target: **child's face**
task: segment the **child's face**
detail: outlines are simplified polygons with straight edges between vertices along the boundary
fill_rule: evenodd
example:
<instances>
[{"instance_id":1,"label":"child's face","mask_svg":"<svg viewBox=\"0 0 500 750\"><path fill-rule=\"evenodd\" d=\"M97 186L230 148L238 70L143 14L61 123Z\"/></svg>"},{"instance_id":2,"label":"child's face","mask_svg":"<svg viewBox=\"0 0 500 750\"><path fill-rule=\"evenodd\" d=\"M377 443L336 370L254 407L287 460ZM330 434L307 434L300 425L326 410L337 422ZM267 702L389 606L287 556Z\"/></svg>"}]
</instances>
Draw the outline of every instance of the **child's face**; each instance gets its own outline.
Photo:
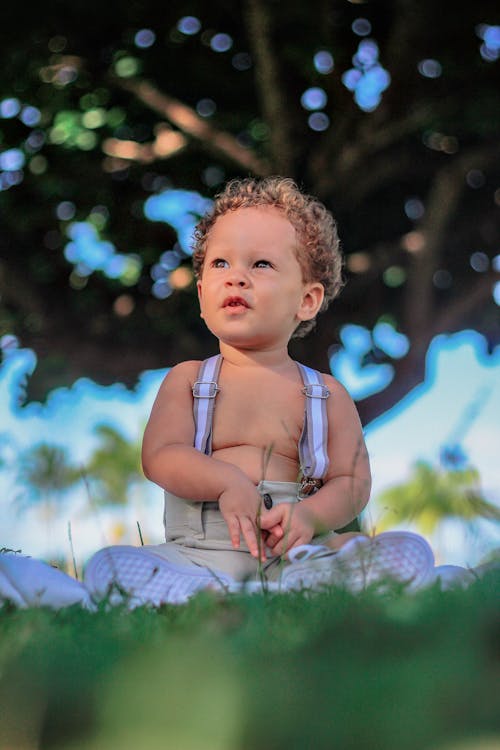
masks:
<instances>
[{"instance_id":1,"label":"child's face","mask_svg":"<svg viewBox=\"0 0 500 750\"><path fill-rule=\"evenodd\" d=\"M209 233L201 278L198 282L198 291L202 315L209 329L223 342L236 347L254 349L268 349L287 344L294 330L301 321L314 318L323 300L323 286L318 282L303 282L302 271L296 255L297 240L294 228L279 210L268 206L232 210L218 218Z\"/></svg>"}]
</instances>

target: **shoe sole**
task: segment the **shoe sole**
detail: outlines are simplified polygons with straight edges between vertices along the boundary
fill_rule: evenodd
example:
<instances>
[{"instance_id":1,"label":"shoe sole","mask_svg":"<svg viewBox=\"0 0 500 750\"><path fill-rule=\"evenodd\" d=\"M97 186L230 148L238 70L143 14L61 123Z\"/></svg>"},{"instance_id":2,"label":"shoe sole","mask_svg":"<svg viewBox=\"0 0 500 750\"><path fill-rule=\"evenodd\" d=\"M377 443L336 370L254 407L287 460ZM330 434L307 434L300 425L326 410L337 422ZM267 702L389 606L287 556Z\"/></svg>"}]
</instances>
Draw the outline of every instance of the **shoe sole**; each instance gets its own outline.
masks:
<instances>
[{"instance_id":1,"label":"shoe sole","mask_svg":"<svg viewBox=\"0 0 500 750\"><path fill-rule=\"evenodd\" d=\"M375 584L394 582L403 583L408 591L414 591L433 581L434 556L430 547L424 538L411 532L402 532L394 531L382 533L374 537L357 537L347 542L345 546L330 556L293 563L284 569L281 581L284 590L308 588L314 590L331 586L346 588L354 592L358 592Z\"/></svg>"},{"instance_id":2,"label":"shoe sole","mask_svg":"<svg viewBox=\"0 0 500 750\"><path fill-rule=\"evenodd\" d=\"M138 548L123 546L113 546L99 551L87 563L84 573L84 584L95 601L106 599L111 605L126 604L130 609L144 605L159 606L166 603L184 603L190 596L203 589L210 588L221 591L227 590L234 582L223 574L216 574L204 568L178 566L153 553Z\"/></svg>"}]
</instances>

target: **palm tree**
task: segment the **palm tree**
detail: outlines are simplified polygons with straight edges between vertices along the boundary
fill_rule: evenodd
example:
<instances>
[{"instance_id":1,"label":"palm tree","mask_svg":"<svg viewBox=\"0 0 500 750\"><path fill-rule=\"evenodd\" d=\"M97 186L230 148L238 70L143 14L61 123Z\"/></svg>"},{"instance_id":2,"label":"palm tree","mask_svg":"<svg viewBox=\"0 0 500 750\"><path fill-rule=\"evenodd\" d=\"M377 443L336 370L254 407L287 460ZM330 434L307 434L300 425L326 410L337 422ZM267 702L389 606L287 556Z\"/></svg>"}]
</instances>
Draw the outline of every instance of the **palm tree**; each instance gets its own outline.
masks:
<instances>
[{"instance_id":1,"label":"palm tree","mask_svg":"<svg viewBox=\"0 0 500 750\"><path fill-rule=\"evenodd\" d=\"M86 485L87 495L91 509L95 512L98 506L111 507L126 506L136 497L139 501L147 495L147 487L141 464L141 440L130 441L111 425L101 424L94 429L100 439L100 443L81 472L82 477ZM119 520L115 519L107 531L115 544L130 536L131 532L123 518ZM137 520L140 542L144 543L141 528ZM137 491L141 486L145 489L142 493ZM136 508L137 514L141 515L141 509Z\"/></svg>"},{"instance_id":2,"label":"palm tree","mask_svg":"<svg viewBox=\"0 0 500 750\"><path fill-rule=\"evenodd\" d=\"M470 521L482 519L500 520L500 510L486 499L481 490L479 473L474 467L468 466L453 469L434 466L424 461L418 461L413 466L411 477L408 481L388 488L379 495L378 500L379 505L388 511L377 525L377 531L382 531L400 522L406 521L415 522L424 534L432 534L440 523L446 519L460 519L464 521Z\"/></svg>"},{"instance_id":3,"label":"palm tree","mask_svg":"<svg viewBox=\"0 0 500 750\"><path fill-rule=\"evenodd\" d=\"M20 454L17 475L17 481L27 489L26 495L21 496L21 505L39 504L43 506L48 517L52 517L55 513L58 502L62 500L70 488L74 486L79 479L79 473L76 467L70 462L66 448L42 442L32 446Z\"/></svg>"},{"instance_id":4,"label":"palm tree","mask_svg":"<svg viewBox=\"0 0 500 750\"><path fill-rule=\"evenodd\" d=\"M96 434L100 437L101 443L91 456L84 470L85 474L97 488L97 493L94 499L99 505L124 505L128 502L131 488L144 480L141 464L141 441L128 441L116 428L106 424L100 424L95 429Z\"/></svg>"}]
</instances>

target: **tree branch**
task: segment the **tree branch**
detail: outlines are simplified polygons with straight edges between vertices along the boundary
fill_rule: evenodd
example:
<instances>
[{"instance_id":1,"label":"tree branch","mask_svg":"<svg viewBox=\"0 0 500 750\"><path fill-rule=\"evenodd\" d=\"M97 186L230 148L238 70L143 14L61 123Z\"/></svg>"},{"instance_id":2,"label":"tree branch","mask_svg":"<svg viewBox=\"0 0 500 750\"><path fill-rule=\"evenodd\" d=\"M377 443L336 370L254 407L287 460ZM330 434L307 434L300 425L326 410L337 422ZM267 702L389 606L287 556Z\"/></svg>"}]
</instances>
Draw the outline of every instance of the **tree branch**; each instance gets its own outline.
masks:
<instances>
[{"instance_id":1,"label":"tree branch","mask_svg":"<svg viewBox=\"0 0 500 750\"><path fill-rule=\"evenodd\" d=\"M140 101L151 109L167 119L184 133L201 142L214 151L239 165L242 168L260 176L264 176L269 173L269 165L264 161L256 157L252 151L240 145L235 137L228 133L216 129L203 119L191 108L182 102L168 95L161 92L148 81L136 78L122 79L113 77L113 83L117 86L134 94Z\"/></svg>"}]
</instances>

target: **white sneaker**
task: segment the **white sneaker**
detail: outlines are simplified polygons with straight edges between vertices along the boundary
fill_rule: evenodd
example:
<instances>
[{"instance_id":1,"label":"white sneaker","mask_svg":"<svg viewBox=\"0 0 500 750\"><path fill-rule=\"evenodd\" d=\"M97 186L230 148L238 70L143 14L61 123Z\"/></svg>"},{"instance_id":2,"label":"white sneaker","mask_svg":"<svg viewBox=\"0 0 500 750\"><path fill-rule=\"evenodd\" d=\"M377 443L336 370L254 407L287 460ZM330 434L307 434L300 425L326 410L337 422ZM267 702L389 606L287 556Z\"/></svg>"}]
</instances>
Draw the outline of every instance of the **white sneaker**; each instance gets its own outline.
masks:
<instances>
[{"instance_id":1,"label":"white sneaker","mask_svg":"<svg viewBox=\"0 0 500 750\"><path fill-rule=\"evenodd\" d=\"M414 591L434 581L434 555L427 541L421 536L411 532L401 531L387 531L373 537L359 536L350 540L336 552L326 546L304 545L292 549L289 554L290 564L283 569L281 584L283 590L298 589L307 589L316 590L331 586L336 586L346 588L354 592L358 592L372 585L396 581L404 584L407 591Z\"/></svg>"},{"instance_id":2,"label":"white sneaker","mask_svg":"<svg viewBox=\"0 0 500 750\"><path fill-rule=\"evenodd\" d=\"M185 602L198 591L209 588L219 591L229 591L235 580L224 574L201 567L175 565L156 554L137 547L116 545L102 549L92 556L84 569L84 583L95 602L106 599L110 605L124 604L130 609L143 605L159 606L165 603L181 604Z\"/></svg>"},{"instance_id":3,"label":"white sneaker","mask_svg":"<svg viewBox=\"0 0 500 750\"><path fill-rule=\"evenodd\" d=\"M7 602L16 606L19 608L25 608L28 606L20 593L10 582L10 581L0 569L0 606Z\"/></svg>"},{"instance_id":4,"label":"white sneaker","mask_svg":"<svg viewBox=\"0 0 500 750\"><path fill-rule=\"evenodd\" d=\"M435 567L434 571L435 581L438 581L441 589L443 590L447 590L455 588L466 588L472 583L477 580L478 576L474 575L473 571L466 568L454 565L441 565Z\"/></svg>"},{"instance_id":5,"label":"white sneaker","mask_svg":"<svg viewBox=\"0 0 500 750\"><path fill-rule=\"evenodd\" d=\"M78 604L87 609L94 609L93 604L87 591L83 584L59 570L37 559L13 553L0 553L0 600L5 599L22 608L31 607L47 607L58 609Z\"/></svg>"}]
</instances>

